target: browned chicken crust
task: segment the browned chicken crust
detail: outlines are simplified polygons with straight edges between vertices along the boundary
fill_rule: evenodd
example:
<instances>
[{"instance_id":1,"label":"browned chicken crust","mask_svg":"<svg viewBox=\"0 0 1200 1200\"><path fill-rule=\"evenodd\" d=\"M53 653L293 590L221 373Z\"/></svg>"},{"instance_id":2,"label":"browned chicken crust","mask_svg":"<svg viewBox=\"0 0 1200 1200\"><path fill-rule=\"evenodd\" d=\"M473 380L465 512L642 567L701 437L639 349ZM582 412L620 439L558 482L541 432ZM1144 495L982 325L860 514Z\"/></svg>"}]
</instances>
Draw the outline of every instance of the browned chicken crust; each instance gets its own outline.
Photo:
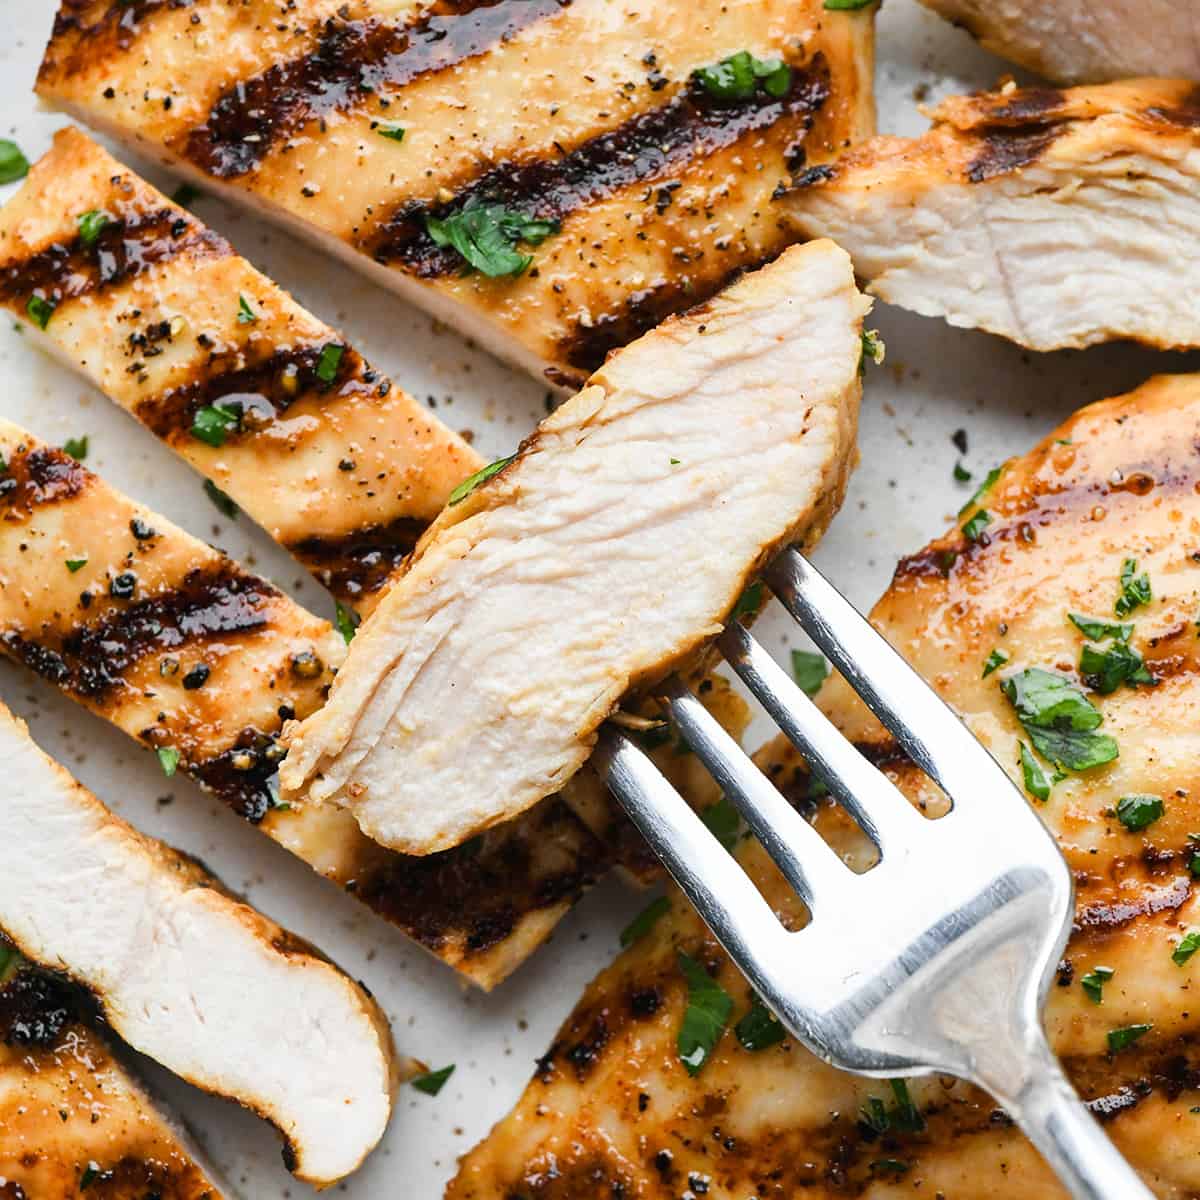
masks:
<instances>
[{"instance_id":1,"label":"browned chicken crust","mask_svg":"<svg viewBox=\"0 0 1200 1200\"><path fill-rule=\"evenodd\" d=\"M298 0L282 8L275 0L196 0L183 6L163 0L63 0L39 76L38 93L46 100L312 237L506 358L561 383L581 382L607 355L675 312L716 293L737 273L775 257L792 238L771 200L775 188L803 165L826 161L873 129L873 7L856 13L828 11L821 0L435 0ZM531 252L534 265L518 277L463 276L461 257L432 238L424 221L459 213L470 201L495 201L560 228ZM692 74L742 50L792 67L787 88L758 86L734 102L714 97Z\"/></svg>"},{"instance_id":2,"label":"browned chicken crust","mask_svg":"<svg viewBox=\"0 0 1200 1200\"><path fill-rule=\"evenodd\" d=\"M227 242L127 169L78 130L59 131L52 149L33 167L23 187L0 212L0 304L25 323L28 333L78 370L237 502L342 601L365 616L455 486L484 464L468 445L369 363L346 341L236 254ZM54 307L42 330L28 308L37 299Z\"/></svg>"},{"instance_id":3,"label":"browned chicken crust","mask_svg":"<svg viewBox=\"0 0 1200 1200\"><path fill-rule=\"evenodd\" d=\"M1180 944L1200 920L1192 836L1200 827L1197 612L1200 608L1200 376L1157 378L1135 392L1085 408L1023 458L1013 460L970 512L991 516L981 536L969 541L958 527L903 563L872 616L877 625L954 707L1019 782L1021 729L1000 682L1035 666L1060 673L1083 687L1120 750L1114 763L1057 780L1038 810L1057 837L1077 878L1077 922L1046 1012L1049 1036L1075 1082L1121 1148L1163 1200L1188 1200L1200 1193L1200 1055L1193 979L1200 965ZM906 1119L888 1085L836 1072L789 1040L752 1053L729 1030L696 1077L686 1074L675 1044L688 994L677 953L697 958L732 997L734 1022L750 1009L750 991L682 898L672 893L670 914L592 984L550 1048L516 1109L465 1159L449 1200L674 1200L690 1194L716 1200L925 1196L972 1200L1060 1200L1065 1194L1033 1150L987 1096L956 1081L935 1078L909 1083L919 1120ZM1118 619L1133 626L1126 642L1156 682L1128 681L1105 695L1078 670L1087 640L1067 614L1113 622L1127 560L1136 595L1145 573L1152 597ZM842 729L916 804L934 813L945 802L839 679L825 687L820 703ZM854 865L868 865L871 849L841 811L820 798L794 751L775 744L759 756L763 767ZM744 843L738 854L786 921L801 922L805 915L755 843ZM1128 828L1113 810L1129 794L1158 797L1165 813L1141 830ZM1109 1033L1150 1025L1129 1047L1113 1051ZM983 674L996 650L1008 657L997 670Z\"/></svg>"},{"instance_id":4,"label":"browned chicken crust","mask_svg":"<svg viewBox=\"0 0 1200 1200\"><path fill-rule=\"evenodd\" d=\"M0 649L158 754L167 769L186 772L230 807L472 980L487 988L502 980L536 948L589 884L609 867L610 856L570 808L555 798L460 850L416 860L389 852L362 837L349 814L280 806L273 780L281 754L276 739L284 721L319 709L346 646L330 624L311 616L273 586L113 489L66 454L1 421L0 450L6 468L0 478Z\"/></svg>"}]
</instances>

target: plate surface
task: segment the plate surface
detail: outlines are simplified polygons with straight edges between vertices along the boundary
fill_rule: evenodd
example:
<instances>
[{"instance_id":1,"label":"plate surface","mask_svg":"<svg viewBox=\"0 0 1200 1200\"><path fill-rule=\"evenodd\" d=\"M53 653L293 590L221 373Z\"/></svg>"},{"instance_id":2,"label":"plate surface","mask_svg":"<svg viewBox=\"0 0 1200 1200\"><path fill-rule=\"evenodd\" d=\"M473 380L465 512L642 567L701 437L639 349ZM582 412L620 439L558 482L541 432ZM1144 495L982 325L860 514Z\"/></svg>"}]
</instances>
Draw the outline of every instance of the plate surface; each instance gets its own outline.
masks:
<instances>
[{"instance_id":1,"label":"plate surface","mask_svg":"<svg viewBox=\"0 0 1200 1200\"><path fill-rule=\"evenodd\" d=\"M38 741L134 825L199 856L270 915L324 948L383 1001L401 1049L438 1068L454 1061L458 1069L436 1100L405 1088L387 1140L359 1174L339 1191L351 1200L435 1200L453 1173L456 1161L509 1109L584 984L616 953L618 929L645 900L612 883L594 890L535 959L490 998L465 989L452 974L183 780L165 781L153 757L9 663L0 663L0 697L29 722ZM886 366L869 372L862 422L862 460L845 507L814 559L857 605L868 607L888 583L896 560L942 530L970 491L951 477L958 458L978 476L1005 457L1025 451L1078 405L1126 390L1153 373L1198 363L1121 346L1037 357L997 340L879 306L873 319L889 347ZM377 287L221 202L204 197L195 212L317 314L346 330L360 348L456 429L468 431L488 458L509 453L543 413L546 394L535 382L505 369ZM332 605L296 565L244 519L232 525L211 507L196 475L103 397L30 347L5 323L0 329L0 413L53 442L87 433L92 440L88 466L205 539L216 542L321 613ZM1010 69L910 0L889 0L879 18L878 98L882 131L915 135L926 127L916 105L951 92L988 86ZM257 1120L143 1065L151 1082L188 1122L235 1190L256 1200L273 1200L307 1191L283 1170L276 1137ZM15 138L32 160L66 118L39 110L30 89L51 22L52 4L0 0L6 35L0 47L0 136ZM775 607L756 630L779 656L804 640ZM969 452L961 457L950 439L959 428L967 431ZM159 184L163 174L120 154ZM761 719L751 733L755 746L769 731Z\"/></svg>"}]
</instances>

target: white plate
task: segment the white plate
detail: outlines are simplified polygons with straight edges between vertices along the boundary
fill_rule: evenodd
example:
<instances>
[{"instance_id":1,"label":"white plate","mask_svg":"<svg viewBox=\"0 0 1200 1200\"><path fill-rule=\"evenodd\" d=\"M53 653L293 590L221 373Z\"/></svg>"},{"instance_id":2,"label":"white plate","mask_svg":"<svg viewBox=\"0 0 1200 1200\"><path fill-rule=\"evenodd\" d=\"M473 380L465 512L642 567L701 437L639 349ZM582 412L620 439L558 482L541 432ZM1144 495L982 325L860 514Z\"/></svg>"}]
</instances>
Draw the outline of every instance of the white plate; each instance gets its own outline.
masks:
<instances>
[{"instance_id":1,"label":"white plate","mask_svg":"<svg viewBox=\"0 0 1200 1200\"><path fill-rule=\"evenodd\" d=\"M616 952L618 929L645 900L609 883L590 894L537 957L491 997L464 989L455 976L188 783L164 780L154 758L26 673L0 663L0 697L30 722L37 740L134 825L192 852L274 918L321 946L374 990L392 1019L400 1048L438 1067L453 1062L459 1068L436 1100L405 1089L385 1143L341 1193L353 1200L430 1200L441 1195L457 1161L510 1107L583 986ZM862 421L862 460L847 502L815 560L856 603L867 608L888 583L895 561L944 529L969 489L952 481L954 430L966 429L971 447L964 461L976 474L1032 445L1075 407L1134 386L1152 372L1180 368L1184 359L1119 347L1050 356L1034 356L995 339L880 307L874 319L889 347L886 367L870 371ZM339 266L210 197L197 203L196 213L321 317L345 329L355 344L413 394L435 399L439 415L457 430L470 430L486 457L509 453L543 413L544 389L487 359L449 332L431 332L431 320ZM5 322L0 327L0 413L53 442L87 433L92 440L88 465L199 536L212 539L322 613L330 604L303 572L244 519L232 525L212 508L189 469L107 400L31 348ZM879 20L879 106L883 131L913 135L925 128L916 100L990 85L1008 68L909 0L889 0ZM269 1200L305 1192L281 1167L278 1139L256 1119L147 1068L148 1076L192 1127L230 1183L246 1197ZM33 160L65 118L38 111L31 88L51 21L49 1L0 0L5 35L0 50L0 135L15 138ZM776 610L756 630L778 654L803 641Z\"/></svg>"}]
</instances>

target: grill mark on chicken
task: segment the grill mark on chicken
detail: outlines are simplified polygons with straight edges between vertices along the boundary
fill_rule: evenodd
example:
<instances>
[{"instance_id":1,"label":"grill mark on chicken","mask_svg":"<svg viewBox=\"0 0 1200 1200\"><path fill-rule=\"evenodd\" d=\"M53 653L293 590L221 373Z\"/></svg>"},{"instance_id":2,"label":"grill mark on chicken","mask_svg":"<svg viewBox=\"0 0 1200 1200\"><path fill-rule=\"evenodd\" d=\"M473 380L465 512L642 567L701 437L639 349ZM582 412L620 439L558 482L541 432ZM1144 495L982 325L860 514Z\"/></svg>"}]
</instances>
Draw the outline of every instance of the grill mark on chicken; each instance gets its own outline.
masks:
<instances>
[{"instance_id":1,"label":"grill mark on chicken","mask_svg":"<svg viewBox=\"0 0 1200 1200\"><path fill-rule=\"evenodd\" d=\"M0 1041L4 1046L52 1050L61 1044L65 1032L85 1015L95 1015L95 1006L85 992L61 977L30 966L22 966L0 988Z\"/></svg>"},{"instance_id":2,"label":"grill mark on chicken","mask_svg":"<svg viewBox=\"0 0 1200 1200\"><path fill-rule=\"evenodd\" d=\"M373 231L360 235L360 242L380 264L398 264L422 279L459 274L463 261L452 248L437 246L425 228L424 217L444 218L472 200L498 202L545 220L562 220L581 209L634 184L657 179L701 157L737 143L743 137L786 123L808 131L831 92L831 77L825 58L819 52L805 69L794 69L790 92L777 100L761 92L751 102L720 104L695 82L665 105L637 115L618 128L591 139L560 158L498 164L464 188L449 203L432 206L420 201L403 205Z\"/></svg>"},{"instance_id":3,"label":"grill mark on chicken","mask_svg":"<svg viewBox=\"0 0 1200 1200\"><path fill-rule=\"evenodd\" d=\"M1036 161L1059 136L1059 130L1053 127L1029 132L1001 128L988 131L983 138L983 147L967 169L966 176L971 183L981 183L1004 174L1009 174Z\"/></svg>"},{"instance_id":4,"label":"grill mark on chicken","mask_svg":"<svg viewBox=\"0 0 1200 1200\"><path fill-rule=\"evenodd\" d=\"M62 0L54 24L52 38L54 42L70 39L75 43L65 61L55 65L74 71L90 57L105 54L112 48L125 52L142 31L143 23L159 11L191 8L195 0L111 0L98 6L96 0ZM99 13L92 19L88 18L99 8Z\"/></svg>"},{"instance_id":5,"label":"grill mark on chicken","mask_svg":"<svg viewBox=\"0 0 1200 1200\"><path fill-rule=\"evenodd\" d=\"M223 238L183 215L178 209L162 207L151 211L127 211L104 227L91 245L85 245L81 237L55 242L21 261L10 262L0 274L0 300L9 301L39 295L57 304L106 291L138 277L154 266L185 256L214 258L232 256L233 250Z\"/></svg>"},{"instance_id":6,"label":"grill mark on chicken","mask_svg":"<svg viewBox=\"0 0 1200 1200\"><path fill-rule=\"evenodd\" d=\"M377 94L399 89L420 77L443 72L490 49L569 6L572 0L437 0L413 24L396 26L376 20L328 20L315 48L301 58L273 65L261 74L226 91L212 108L205 122L182 138L182 154L203 170L221 179L234 179L256 169L275 148L310 121L356 108Z\"/></svg>"},{"instance_id":7,"label":"grill mark on chicken","mask_svg":"<svg viewBox=\"0 0 1200 1200\"><path fill-rule=\"evenodd\" d=\"M1019 90L1014 99L1001 101L989 113L989 121L996 123L1009 123L1022 124L1046 119L1059 110L1065 98L1061 90L1056 89L1031 87Z\"/></svg>"},{"instance_id":8,"label":"grill mark on chicken","mask_svg":"<svg viewBox=\"0 0 1200 1200\"><path fill-rule=\"evenodd\" d=\"M185 576L180 585L154 597L122 607L113 607L96 623L77 626L60 639L35 640L23 632L9 629L0 634L0 644L4 651L62 689L95 704L123 686L127 673L148 655L263 630L271 624L273 603L281 594L267 582L243 573L227 560L215 569L194 569Z\"/></svg>"},{"instance_id":9,"label":"grill mark on chicken","mask_svg":"<svg viewBox=\"0 0 1200 1200\"><path fill-rule=\"evenodd\" d=\"M325 347L334 343L324 343L272 348L258 362L246 363L243 349L217 350L203 367L196 368L186 382L138 402L133 414L156 435L169 441L189 437L195 416L201 408L219 403L239 407L243 415L239 425L228 432L226 442L233 442L265 428L298 402L314 397L386 396L392 385L369 368L357 352L345 346L333 378L327 382L317 374Z\"/></svg>"},{"instance_id":10,"label":"grill mark on chicken","mask_svg":"<svg viewBox=\"0 0 1200 1200\"><path fill-rule=\"evenodd\" d=\"M334 595L353 601L379 592L411 553L429 523L410 517L402 517L383 525L366 526L339 537L314 536L290 543L285 547Z\"/></svg>"},{"instance_id":11,"label":"grill mark on chicken","mask_svg":"<svg viewBox=\"0 0 1200 1200\"><path fill-rule=\"evenodd\" d=\"M1171 124L1188 128L1200 127L1200 84L1177 105L1170 107L1151 106L1146 110L1146 114L1156 119L1166 121Z\"/></svg>"},{"instance_id":12,"label":"grill mark on chicken","mask_svg":"<svg viewBox=\"0 0 1200 1200\"><path fill-rule=\"evenodd\" d=\"M31 449L19 449L0 472L0 514L9 519L27 517L34 509L72 499L81 493L89 482L88 472L64 451L46 446L38 446Z\"/></svg>"},{"instance_id":13,"label":"grill mark on chicken","mask_svg":"<svg viewBox=\"0 0 1200 1200\"><path fill-rule=\"evenodd\" d=\"M1158 888L1147 887L1136 899L1089 904L1078 909L1075 920L1076 933L1099 932L1107 933L1131 924L1140 918L1160 913L1177 911L1186 904L1193 892L1189 878L1180 876L1169 886Z\"/></svg>"}]
</instances>

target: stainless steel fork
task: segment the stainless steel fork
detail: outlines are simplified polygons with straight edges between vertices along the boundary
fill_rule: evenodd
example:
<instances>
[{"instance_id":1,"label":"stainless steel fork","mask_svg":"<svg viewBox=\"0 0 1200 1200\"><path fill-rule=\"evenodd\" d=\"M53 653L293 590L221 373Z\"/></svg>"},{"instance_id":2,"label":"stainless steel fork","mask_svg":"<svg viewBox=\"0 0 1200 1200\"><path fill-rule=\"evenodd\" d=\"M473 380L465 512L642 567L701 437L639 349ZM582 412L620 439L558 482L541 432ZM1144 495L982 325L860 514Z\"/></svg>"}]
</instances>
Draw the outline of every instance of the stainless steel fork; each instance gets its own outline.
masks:
<instances>
[{"instance_id":1,"label":"stainless steel fork","mask_svg":"<svg viewBox=\"0 0 1200 1200\"><path fill-rule=\"evenodd\" d=\"M610 788L743 973L790 1032L820 1057L840 1068L878 1078L950 1073L987 1089L1029 1137L1077 1200L1151 1200L1152 1195L1081 1103L1048 1046L1039 1016L1069 933L1073 912L1073 878L1053 839L1000 766L932 690L822 576L795 549L782 553L764 576L768 585L898 741L906 753L951 799L952 810L936 821L920 815L886 777L862 757L737 621L718 641L722 654L878 848L879 864L856 875L794 809L678 679L669 680L660 692L672 719L807 906L812 920L800 931L786 931L748 877L635 744L611 724L603 732L595 761Z\"/></svg>"}]
</instances>

